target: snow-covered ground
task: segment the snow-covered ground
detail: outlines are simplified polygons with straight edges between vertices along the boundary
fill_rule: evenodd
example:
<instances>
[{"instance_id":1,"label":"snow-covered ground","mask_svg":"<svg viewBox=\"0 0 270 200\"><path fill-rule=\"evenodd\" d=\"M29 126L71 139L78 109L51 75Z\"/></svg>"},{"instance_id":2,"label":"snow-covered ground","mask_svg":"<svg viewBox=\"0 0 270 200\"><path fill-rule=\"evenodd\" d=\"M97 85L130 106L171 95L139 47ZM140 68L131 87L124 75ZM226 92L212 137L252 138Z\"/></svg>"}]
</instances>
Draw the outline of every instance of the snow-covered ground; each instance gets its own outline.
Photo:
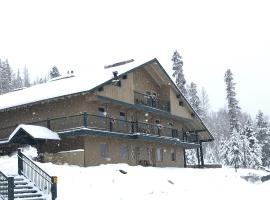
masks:
<instances>
[{"instance_id":1,"label":"snow-covered ground","mask_svg":"<svg viewBox=\"0 0 270 200\"><path fill-rule=\"evenodd\" d=\"M270 181L262 183L258 181L254 183L248 182L240 177L250 174L264 175L266 173L262 171L242 169L235 173L234 169L227 168L217 169L192 169L170 168L152 168L154 167L129 166L125 164L111 164L84 168L76 166L60 165L56 165L49 163L42 164L37 163L51 175L58 175L58 200L84 200L93 199L97 200L101 199L108 200L166 200L186 199L191 200L205 199L209 200L224 199L239 199L243 200L252 199L269 199ZM17 160L16 155L9 157L0 157L0 170L10 174L16 174L17 170ZM34 155L34 150L29 150L28 154Z\"/></svg>"}]
</instances>

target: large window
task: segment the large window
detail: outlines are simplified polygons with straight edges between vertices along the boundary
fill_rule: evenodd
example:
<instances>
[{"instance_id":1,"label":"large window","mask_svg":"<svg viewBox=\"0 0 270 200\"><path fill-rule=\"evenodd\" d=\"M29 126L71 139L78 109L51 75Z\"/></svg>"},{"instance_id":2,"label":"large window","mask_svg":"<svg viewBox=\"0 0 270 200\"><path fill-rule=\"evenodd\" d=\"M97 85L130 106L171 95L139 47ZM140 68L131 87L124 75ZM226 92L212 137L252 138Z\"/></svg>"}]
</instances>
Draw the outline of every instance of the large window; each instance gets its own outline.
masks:
<instances>
[{"instance_id":1,"label":"large window","mask_svg":"<svg viewBox=\"0 0 270 200\"><path fill-rule=\"evenodd\" d=\"M161 148L157 148L156 151L156 157L157 161L163 161L163 149Z\"/></svg>"},{"instance_id":2,"label":"large window","mask_svg":"<svg viewBox=\"0 0 270 200\"><path fill-rule=\"evenodd\" d=\"M126 160L128 160L129 155L129 151L128 146L127 144L122 144L120 147L120 155L121 159Z\"/></svg>"},{"instance_id":3,"label":"large window","mask_svg":"<svg viewBox=\"0 0 270 200\"><path fill-rule=\"evenodd\" d=\"M101 143L100 146L100 156L103 158L108 158L108 147L107 143Z\"/></svg>"}]
</instances>

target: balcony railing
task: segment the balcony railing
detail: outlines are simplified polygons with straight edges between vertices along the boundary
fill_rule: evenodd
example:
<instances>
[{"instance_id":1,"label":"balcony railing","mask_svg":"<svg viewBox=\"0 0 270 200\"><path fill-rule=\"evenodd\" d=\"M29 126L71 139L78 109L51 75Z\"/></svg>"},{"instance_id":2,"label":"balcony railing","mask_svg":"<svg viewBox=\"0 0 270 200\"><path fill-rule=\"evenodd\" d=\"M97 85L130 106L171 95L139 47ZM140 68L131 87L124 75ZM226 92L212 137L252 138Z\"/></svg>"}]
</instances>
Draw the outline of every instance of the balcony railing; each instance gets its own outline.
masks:
<instances>
[{"instance_id":1,"label":"balcony railing","mask_svg":"<svg viewBox=\"0 0 270 200\"><path fill-rule=\"evenodd\" d=\"M143 94L143 93L138 92L134 91L134 100L135 104L140 104L154 108L170 112L170 103L169 101L165 101L158 98L154 95Z\"/></svg>"},{"instance_id":2,"label":"balcony railing","mask_svg":"<svg viewBox=\"0 0 270 200\"><path fill-rule=\"evenodd\" d=\"M13 200L14 198L14 177L10 177L6 176L3 172L0 171L0 199L7 200Z\"/></svg>"},{"instance_id":3,"label":"balcony railing","mask_svg":"<svg viewBox=\"0 0 270 200\"><path fill-rule=\"evenodd\" d=\"M136 121L123 120L114 118L112 117L90 114L86 113L76 115L61 117L28 123L29 124L43 126L57 132L61 131L68 130L80 127L84 127L99 130L122 133L131 134L137 133L141 133L158 136L158 137L162 137L177 138L183 142L196 143L198 142L197 134L194 133L184 132L180 130L173 127L169 127L158 124L153 124ZM0 129L0 134L2 131L7 129L5 128ZM16 128L14 128L9 134Z\"/></svg>"},{"instance_id":4,"label":"balcony railing","mask_svg":"<svg viewBox=\"0 0 270 200\"><path fill-rule=\"evenodd\" d=\"M57 177L55 176L50 176L29 158L25 155L22 153L21 149L18 149L18 174L24 176L29 180L37 187L38 187L40 191L42 191L49 197L51 197L47 199L55 200L57 197Z\"/></svg>"}]
</instances>

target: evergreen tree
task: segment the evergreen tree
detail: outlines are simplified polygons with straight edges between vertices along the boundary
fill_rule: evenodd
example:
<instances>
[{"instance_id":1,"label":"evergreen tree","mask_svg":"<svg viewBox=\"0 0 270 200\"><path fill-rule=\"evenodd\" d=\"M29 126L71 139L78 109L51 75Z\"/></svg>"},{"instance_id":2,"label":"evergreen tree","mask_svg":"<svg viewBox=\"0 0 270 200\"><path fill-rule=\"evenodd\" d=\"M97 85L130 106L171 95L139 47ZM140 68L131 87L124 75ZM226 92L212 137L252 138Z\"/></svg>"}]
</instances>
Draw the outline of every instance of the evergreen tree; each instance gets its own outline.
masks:
<instances>
[{"instance_id":1,"label":"evergreen tree","mask_svg":"<svg viewBox=\"0 0 270 200\"><path fill-rule=\"evenodd\" d=\"M189 165L197 165L198 161L196 160L198 160L196 154L196 150L194 149L187 149L185 150L186 158L186 163Z\"/></svg>"},{"instance_id":2,"label":"evergreen tree","mask_svg":"<svg viewBox=\"0 0 270 200\"><path fill-rule=\"evenodd\" d=\"M226 108L222 109L221 109L217 112L211 112L208 119L208 127L210 131L213 135L215 139L214 142L209 143L206 145L209 145L213 151L213 155L214 155L217 162L222 163L223 163L222 159L227 159L223 157L222 156L221 152L223 146L224 148L225 141L228 137L229 139L229 131L228 131L230 126L229 123L229 117Z\"/></svg>"},{"instance_id":3,"label":"evergreen tree","mask_svg":"<svg viewBox=\"0 0 270 200\"><path fill-rule=\"evenodd\" d=\"M239 107L237 99L236 100L235 84L233 81L233 75L230 69L228 69L225 74L224 78L226 85L227 96L228 104L228 111L230 119L230 131L232 132L233 128L234 129L239 132L239 122L238 118L240 113L240 107Z\"/></svg>"},{"instance_id":4,"label":"evergreen tree","mask_svg":"<svg viewBox=\"0 0 270 200\"><path fill-rule=\"evenodd\" d=\"M6 62L2 62L1 71L1 77L0 81L1 89L2 93L6 93L11 91L12 89L12 71L8 62L8 60L4 61Z\"/></svg>"},{"instance_id":5,"label":"evergreen tree","mask_svg":"<svg viewBox=\"0 0 270 200\"><path fill-rule=\"evenodd\" d=\"M55 66L53 66L51 71L50 72L50 77L51 79L57 77L61 75L59 72L58 68Z\"/></svg>"},{"instance_id":6,"label":"evergreen tree","mask_svg":"<svg viewBox=\"0 0 270 200\"><path fill-rule=\"evenodd\" d=\"M23 81L20 74L20 70L18 69L16 77L15 76L13 83L14 81L13 85L14 89L21 88L23 87Z\"/></svg>"},{"instance_id":7,"label":"evergreen tree","mask_svg":"<svg viewBox=\"0 0 270 200\"><path fill-rule=\"evenodd\" d=\"M262 165L266 167L270 166L270 132L267 120L262 111L259 111L256 117L256 132L258 141L262 148Z\"/></svg>"},{"instance_id":8,"label":"evergreen tree","mask_svg":"<svg viewBox=\"0 0 270 200\"><path fill-rule=\"evenodd\" d=\"M187 91L187 97L189 101L190 104L196 112L200 115L201 115L201 102L197 94L197 87L195 83L193 82L191 82L189 86L188 84Z\"/></svg>"},{"instance_id":9,"label":"evergreen tree","mask_svg":"<svg viewBox=\"0 0 270 200\"><path fill-rule=\"evenodd\" d=\"M258 141L256 137L256 133L254 129L254 125L251 120L248 120L244 127L244 128L241 135L242 146L244 158L243 156L243 165L244 167L253 168L258 168L262 163L262 151L261 146Z\"/></svg>"},{"instance_id":10,"label":"evergreen tree","mask_svg":"<svg viewBox=\"0 0 270 200\"><path fill-rule=\"evenodd\" d=\"M45 76L42 78L41 78L37 76L33 84L35 85L39 84L46 83L48 80L47 76Z\"/></svg>"},{"instance_id":11,"label":"evergreen tree","mask_svg":"<svg viewBox=\"0 0 270 200\"><path fill-rule=\"evenodd\" d=\"M26 87L30 87L30 82L29 73L27 68L25 65L23 72L23 86Z\"/></svg>"},{"instance_id":12,"label":"evergreen tree","mask_svg":"<svg viewBox=\"0 0 270 200\"><path fill-rule=\"evenodd\" d=\"M201 111L200 115L203 121L208 125L209 123L208 124L209 116L209 107L210 109L209 103L209 99L205 89L203 87L201 90L200 100L201 104L200 108L201 106Z\"/></svg>"},{"instance_id":13,"label":"evergreen tree","mask_svg":"<svg viewBox=\"0 0 270 200\"><path fill-rule=\"evenodd\" d=\"M221 155L224 159L222 160L223 164L231 166L234 166L236 170L242 164L243 160L243 153L242 153L240 136L239 132L235 129L233 129L231 135L229 139L225 141L222 147L221 154Z\"/></svg>"},{"instance_id":14,"label":"evergreen tree","mask_svg":"<svg viewBox=\"0 0 270 200\"><path fill-rule=\"evenodd\" d=\"M2 85L3 75L3 71L2 62L0 58L0 94L4 93L3 92Z\"/></svg>"},{"instance_id":15,"label":"evergreen tree","mask_svg":"<svg viewBox=\"0 0 270 200\"><path fill-rule=\"evenodd\" d=\"M183 70L183 62L182 58L177 51L175 51L172 58L173 66L173 77L177 78L176 79L176 84L177 86L184 96L188 95L185 87L186 81L184 77Z\"/></svg>"},{"instance_id":16,"label":"evergreen tree","mask_svg":"<svg viewBox=\"0 0 270 200\"><path fill-rule=\"evenodd\" d=\"M229 137L228 139L224 141L221 152L221 159L223 160L224 164L234 166L235 168L239 167L242 163L244 159L243 156L244 156L240 138L240 126L239 121L240 107L238 106L238 102L236 99L235 84L233 81L233 75L229 68L225 73L224 80L226 84L226 88L228 104L228 113L230 125Z\"/></svg>"}]
</instances>

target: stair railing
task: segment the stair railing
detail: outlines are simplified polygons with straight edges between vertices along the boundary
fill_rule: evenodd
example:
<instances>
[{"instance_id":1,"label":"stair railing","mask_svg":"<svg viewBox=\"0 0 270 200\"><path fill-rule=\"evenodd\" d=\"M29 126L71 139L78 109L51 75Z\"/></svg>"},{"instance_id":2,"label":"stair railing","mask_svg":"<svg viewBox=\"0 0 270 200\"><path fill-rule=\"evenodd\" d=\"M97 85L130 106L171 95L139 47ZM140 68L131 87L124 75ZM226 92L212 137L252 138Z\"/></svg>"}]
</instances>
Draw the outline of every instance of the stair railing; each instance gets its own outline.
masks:
<instances>
[{"instance_id":1,"label":"stair railing","mask_svg":"<svg viewBox=\"0 0 270 200\"><path fill-rule=\"evenodd\" d=\"M28 179L37 187L47 195L51 195L51 200L55 200L57 196L57 177L48 175L47 173L38 166L28 157L22 153L21 149L18 149L18 174L24 176Z\"/></svg>"},{"instance_id":2,"label":"stair railing","mask_svg":"<svg viewBox=\"0 0 270 200\"><path fill-rule=\"evenodd\" d=\"M0 171L0 199L7 200L14 200L14 177L10 177L6 176L3 172Z\"/></svg>"}]
</instances>

